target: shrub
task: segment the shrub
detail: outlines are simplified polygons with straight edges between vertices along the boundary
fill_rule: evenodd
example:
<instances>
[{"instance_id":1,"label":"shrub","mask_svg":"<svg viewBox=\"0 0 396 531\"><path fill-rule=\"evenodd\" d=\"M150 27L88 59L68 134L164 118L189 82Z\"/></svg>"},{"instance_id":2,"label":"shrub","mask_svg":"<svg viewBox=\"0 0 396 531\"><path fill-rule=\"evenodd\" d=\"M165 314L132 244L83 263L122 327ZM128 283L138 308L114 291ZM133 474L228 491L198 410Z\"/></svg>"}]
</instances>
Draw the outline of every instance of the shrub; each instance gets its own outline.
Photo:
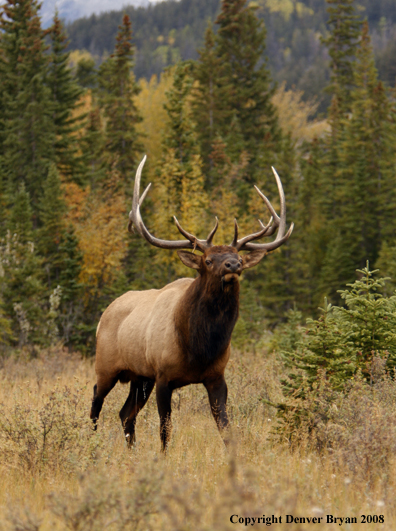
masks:
<instances>
[{"instance_id":1,"label":"shrub","mask_svg":"<svg viewBox=\"0 0 396 531\"><path fill-rule=\"evenodd\" d=\"M374 278L376 271L370 271L368 262L366 268L357 272L362 276L352 284L347 285L348 289L338 291L345 302L345 307L332 306L325 301L325 307L320 309L322 314L317 320L308 319L306 328L300 326L300 312L290 312L288 322L275 335L274 346L278 348L280 355L289 371L289 378L284 381L284 390L289 397L295 390L302 388L302 383L305 377L311 388L318 376L318 371L325 371L326 377L333 388L339 389L360 370L367 381L372 381L373 359L380 357L386 360L386 368L391 369L396 366L396 296L385 296L381 293L384 289L386 278Z\"/></svg>"},{"instance_id":2,"label":"shrub","mask_svg":"<svg viewBox=\"0 0 396 531\"><path fill-rule=\"evenodd\" d=\"M48 500L48 505L51 512L56 516L56 520L62 524L62 529L67 529L73 531L100 531L104 529L110 529L114 531L151 529L150 518L159 511L159 496L162 485L162 475L151 468L146 471L147 475L134 475L132 470L130 471L131 481L127 488L118 477L109 477L102 473L89 473L81 477L79 483L79 491L76 495L68 492L51 495Z\"/></svg>"},{"instance_id":3,"label":"shrub","mask_svg":"<svg viewBox=\"0 0 396 531\"><path fill-rule=\"evenodd\" d=\"M25 470L52 473L55 469L72 470L76 468L82 470L94 459L100 446L100 440L98 434L92 431L84 403L84 388L76 383L73 388L56 386L47 396L42 406L35 406L30 404L28 386L24 396L16 398L11 409L0 404L0 462L11 463Z\"/></svg>"}]
</instances>

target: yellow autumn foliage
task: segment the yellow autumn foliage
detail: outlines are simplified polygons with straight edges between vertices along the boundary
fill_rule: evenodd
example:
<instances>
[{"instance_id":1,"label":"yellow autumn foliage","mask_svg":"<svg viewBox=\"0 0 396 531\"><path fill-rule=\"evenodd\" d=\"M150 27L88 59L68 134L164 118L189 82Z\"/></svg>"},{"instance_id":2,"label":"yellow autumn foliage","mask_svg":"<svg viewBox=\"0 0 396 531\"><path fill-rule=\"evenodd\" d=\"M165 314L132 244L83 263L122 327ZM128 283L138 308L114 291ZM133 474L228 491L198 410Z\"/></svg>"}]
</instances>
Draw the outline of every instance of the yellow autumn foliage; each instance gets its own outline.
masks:
<instances>
[{"instance_id":1,"label":"yellow autumn foliage","mask_svg":"<svg viewBox=\"0 0 396 531\"><path fill-rule=\"evenodd\" d=\"M248 5L254 4L267 9L272 13L281 13L287 22L295 11L298 16L311 15L314 13L313 9L305 5L304 3L297 0L257 0L256 2L252 2Z\"/></svg>"},{"instance_id":2,"label":"yellow autumn foliage","mask_svg":"<svg viewBox=\"0 0 396 531\"><path fill-rule=\"evenodd\" d=\"M148 170L150 173L150 168L154 168L159 164L162 154L162 139L167 127L168 121L167 113L164 107L165 102L167 101L166 92L171 88L173 81L173 76L164 72L159 79L155 75L148 81L142 78L139 82L141 91L137 96L135 101L139 112L143 119L141 123L137 125L137 130L145 135L142 140L145 152L148 157Z\"/></svg>"},{"instance_id":3,"label":"yellow autumn foliage","mask_svg":"<svg viewBox=\"0 0 396 531\"><path fill-rule=\"evenodd\" d=\"M86 60L93 59L93 56L86 50L74 50L70 52L68 62L68 66L73 72L77 67L78 63L83 59Z\"/></svg>"},{"instance_id":4,"label":"yellow autumn foliage","mask_svg":"<svg viewBox=\"0 0 396 531\"><path fill-rule=\"evenodd\" d=\"M104 204L96 194L89 201L89 212L82 226L76 230L84 257L84 264L80 279L84 284L95 288L112 281L117 274L127 249L127 240L126 223L127 215L125 207L124 198L120 195L113 197L110 202Z\"/></svg>"},{"instance_id":5,"label":"yellow autumn foliage","mask_svg":"<svg viewBox=\"0 0 396 531\"><path fill-rule=\"evenodd\" d=\"M284 81L278 88L273 97L272 101L277 110L280 124L283 131L289 134L299 144L305 141L312 141L315 137L319 137L329 130L329 126L327 120L310 120L317 110L317 103L313 101L303 102L303 91L299 90L286 90L286 85Z\"/></svg>"},{"instance_id":6,"label":"yellow autumn foliage","mask_svg":"<svg viewBox=\"0 0 396 531\"><path fill-rule=\"evenodd\" d=\"M217 159L220 163L219 181L217 186L213 191L211 206L211 210L219 221L219 226L215 238L215 242L219 245L232 243L234 233L234 221L237 217L240 237L243 232L247 233L249 225L249 212L242 212L238 215L240 209L238 197L235 191L237 181L243 177L246 168L248 164L248 158L245 151L240 154L239 161L232 163L225 153L225 145L221 140L214 143L214 163L216 167Z\"/></svg>"},{"instance_id":7,"label":"yellow autumn foliage","mask_svg":"<svg viewBox=\"0 0 396 531\"><path fill-rule=\"evenodd\" d=\"M126 228L128 216L126 210L124 195L120 192L110 193L109 189L93 192L88 188L84 190L74 183L68 183L65 187L66 200L69 207L68 219L73 226L79 242L79 247L83 255L83 264L79 280L85 287L85 303L94 294L105 285L111 284L116 278L121 267L121 263L127 251L128 235Z\"/></svg>"},{"instance_id":8,"label":"yellow autumn foliage","mask_svg":"<svg viewBox=\"0 0 396 531\"><path fill-rule=\"evenodd\" d=\"M207 194L204 189L204 177L202 171L202 161L200 155L192 155L191 160L191 170L188 172L184 171L182 178L182 189L180 205L180 220L182 224L186 226L187 230L195 235L199 238L205 237L204 233L207 227L207 210L209 203L209 199Z\"/></svg>"}]
</instances>

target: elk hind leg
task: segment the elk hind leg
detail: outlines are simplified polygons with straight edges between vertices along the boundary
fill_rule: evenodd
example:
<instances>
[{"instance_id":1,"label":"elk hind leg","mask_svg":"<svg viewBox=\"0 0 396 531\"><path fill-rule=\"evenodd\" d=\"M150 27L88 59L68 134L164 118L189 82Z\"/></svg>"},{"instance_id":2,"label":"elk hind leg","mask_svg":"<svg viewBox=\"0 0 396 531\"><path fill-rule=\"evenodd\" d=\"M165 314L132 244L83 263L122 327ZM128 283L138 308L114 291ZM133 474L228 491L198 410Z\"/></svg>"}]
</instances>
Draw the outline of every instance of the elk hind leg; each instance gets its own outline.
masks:
<instances>
[{"instance_id":1,"label":"elk hind leg","mask_svg":"<svg viewBox=\"0 0 396 531\"><path fill-rule=\"evenodd\" d=\"M109 379L105 378L98 377L98 380L94 387L94 391L90 416L94 426L94 430L98 429L97 428L97 423L99 416L101 410L103 405L104 400L107 395L114 387L118 380L117 376Z\"/></svg>"},{"instance_id":2,"label":"elk hind leg","mask_svg":"<svg viewBox=\"0 0 396 531\"><path fill-rule=\"evenodd\" d=\"M135 427L137 415L146 403L154 387L154 380L146 379L140 379L136 381L131 381L130 391L127 399L119 414L123 426L126 439L129 447L133 445L135 441Z\"/></svg>"}]
</instances>

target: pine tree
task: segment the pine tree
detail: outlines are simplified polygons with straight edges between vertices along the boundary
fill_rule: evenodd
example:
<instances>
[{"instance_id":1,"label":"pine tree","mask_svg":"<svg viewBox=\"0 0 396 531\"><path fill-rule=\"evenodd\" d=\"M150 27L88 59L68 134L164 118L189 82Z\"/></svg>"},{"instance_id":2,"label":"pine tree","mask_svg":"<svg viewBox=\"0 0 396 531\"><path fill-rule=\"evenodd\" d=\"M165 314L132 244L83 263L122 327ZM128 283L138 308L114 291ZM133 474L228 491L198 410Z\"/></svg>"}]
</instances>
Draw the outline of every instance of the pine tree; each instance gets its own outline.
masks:
<instances>
[{"instance_id":1,"label":"pine tree","mask_svg":"<svg viewBox=\"0 0 396 531\"><path fill-rule=\"evenodd\" d=\"M344 306L333 306L325 300L319 319L307 319L307 327L301 329L299 316L293 312L289 314L289 324L280 328L276 333L276 344L288 370L290 378L284 382L284 388L287 394L300 390L304 380L312 390L315 386L319 375L325 371L325 378L335 390L343 388L348 380L360 371L369 382L372 378L374 357L381 357L385 362L388 369L392 370L396 365L396 335L394 331L396 322L396 296L383 296L386 278L375 278L376 271L370 271L368 262L365 268L357 271L361 278L339 292Z\"/></svg>"},{"instance_id":2,"label":"pine tree","mask_svg":"<svg viewBox=\"0 0 396 531\"><path fill-rule=\"evenodd\" d=\"M33 240L33 225L32 221L33 215L31 204L30 196L25 187L24 183L22 183L19 188L15 197L13 206L9 214L7 222L7 229L13 236L15 233L18 237L19 244L26 245Z\"/></svg>"},{"instance_id":3,"label":"pine tree","mask_svg":"<svg viewBox=\"0 0 396 531\"><path fill-rule=\"evenodd\" d=\"M211 170L213 170L213 162L210 156L214 142L219 135L220 115L220 98L218 92L218 76L221 63L217 53L215 37L211 23L209 23L205 35L204 47L199 52L199 59L196 64L194 74L194 78L198 82L195 86L193 92L193 101L192 101L194 116L194 120L197 126L197 133L200 145L200 148L203 159L205 172L209 174L209 180L208 184L210 188L214 185L213 180L210 175Z\"/></svg>"},{"instance_id":4,"label":"pine tree","mask_svg":"<svg viewBox=\"0 0 396 531\"><path fill-rule=\"evenodd\" d=\"M193 64L189 61L178 63L174 69L173 74L173 84L170 90L166 92L167 100L165 107L169 120L169 125L163 139L164 149L173 149L176 157L180 164L187 164L190 159L191 155L199 153L199 147L197 141L196 130L192 115L189 101L194 81L193 74Z\"/></svg>"},{"instance_id":5,"label":"pine tree","mask_svg":"<svg viewBox=\"0 0 396 531\"><path fill-rule=\"evenodd\" d=\"M59 276L59 285L61 288L61 302L59 319L61 330L61 336L66 345L75 344L78 348L81 339L78 324L82 322L82 313L83 309L82 298L83 287L79 280L82 267L83 259L73 227L69 225L59 246L59 253L64 257L62 267Z\"/></svg>"},{"instance_id":6,"label":"pine tree","mask_svg":"<svg viewBox=\"0 0 396 531\"><path fill-rule=\"evenodd\" d=\"M56 164L52 164L43 187L43 193L40 199L39 209L41 225L39 232L38 249L43 259L43 266L45 271L46 283L49 290L53 289L59 284L61 272L65 265L64 262L65 257L59 248L66 236L66 231L65 216L67 209L63 196L59 174L55 165Z\"/></svg>"},{"instance_id":7,"label":"pine tree","mask_svg":"<svg viewBox=\"0 0 396 531\"><path fill-rule=\"evenodd\" d=\"M135 102L135 96L140 92L132 71L134 64L134 48L131 41L132 37L131 23L128 15L124 15L122 24L119 28L115 50L113 54L101 66L99 72L99 91L100 103L106 119L106 149L108 153L110 166L115 163L123 182L130 178L131 173L135 170L138 155L141 149L136 126L141 120Z\"/></svg>"},{"instance_id":8,"label":"pine tree","mask_svg":"<svg viewBox=\"0 0 396 531\"><path fill-rule=\"evenodd\" d=\"M2 287L5 314L12 318L12 329L13 335L21 345L31 342L43 343L45 339L43 335L43 327L46 313L44 297L44 287L42 281L42 260L38 254L34 239L32 219L33 215L30 203L30 196L22 183L14 196L14 203L9 215L7 236L2 241L1 254L5 280Z\"/></svg>"},{"instance_id":9,"label":"pine tree","mask_svg":"<svg viewBox=\"0 0 396 531\"><path fill-rule=\"evenodd\" d=\"M355 58L358 45L360 23L355 12L354 0L326 0L329 5L328 10L329 15L328 26L330 31L329 36L322 42L327 46L330 55L331 83L327 89L332 95L331 103L328 113L328 120L330 127L330 131L326 136L322 156L323 167L322 176L320 181L321 195L319 199L324 216L333 220L339 217L343 193L340 193L341 169L343 164L341 150L345 135L345 126L351 110L352 95L351 91L355 85L354 73L355 65Z\"/></svg>"},{"instance_id":10,"label":"pine tree","mask_svg":"<svg viewBox=\"0 0 396 531\"><path fill-rule=\"evenodd\" d=\"M83 117L76 114L79 104L79 99L83 91L76 83L68 66L69 53L65 51L68 45L62 23L56 11L52 25L48 31L51 43L51 48L49 70L47 76L47 82L51 92L53 104L53 119L55 130L55 151L58 168L63 175L78 181L78 173L82 173L78 158L77 132L81 129Z\"/></svg>"},{"instance_id":11,"label":"pine tree","mask_svg":"<svg viewBox=\"0 0 396 531\"><path fill-rule=\"evenodd\" d=\"M77 81L80 86L84 88L95 89L97 84L97 73L95 60L91 57L86 58L82 57L78 62L75 76Z\"/></svg>"},{"instance_id":12,"label":"pine tree","mask_svg":"<svg viewBox=\"0 0 396 531\"><path fill-rule=\"evenodd\" d=\"M364 22L361 40L356 53L356 66L354 74L354 88L351 92L351 114L344 122L342 135L339 141L339 165L337 169L337 187L333 197L337 207L334 211L333 224L333 236L330 240L321 283L333 292L340 284L353 281L356 267L363 267L367 259L373 261L377 259L382 242L395 232L395 222L392 213L396 204L394 185L394 176L395 158L393 149L396 132L394 118L394 112L382 86L378 81L369 34L368 23Z\"/></svg>"},{"instance_id":13,"label":"pine tree","mask_svg":"<svg viewBox=\"0 0 396 531\"><path fill-rule=\"evenodd\" d=\"M232 160L237 160L244 149L249 154L248 183L255 176L260 174L263 168L267 168L274 163L273 153L279 150L281 135L275 110L271 100L275 89L271 87L270 76L264 58L266 32L263 22L257 18L254 7L246 4L246 0L222 0L221 11L216 20L218 31L216 38L216 51L220 65L218 76L219 129L219 133L225 142Z\"/></svg>"},{"instance_id":14,"label":"pine tree","mask_svg":"<svg viewBox=\"0 0 396 531\"><path fill-rule=\"evenodd\" d=\"M92 107L88 113L86 127L81 140L81 145L83 160L85 167L85 172L84 181L88 183L93 190L104 182L106 174L106 163L104 153L106 140L104 128L100 110L95 98L93 96L92 101Z\"/></svg>"},{"instance_id":15,"label":"pine tree","mask_svg":"<svg viewBox=\"0 0 396 531\"><path fill-rule=\"evenodd\" d=\"M340 112L343 116L350 111L350 92L354 85L354 61L360 32L361 24L356 13L354 2L356 0L326 0L329 6L327 10L329 14L329 19L327 23L330 31L330 35L322 41L327 47L330 55L331 83L328 89L332 94L337 103Z\"/></svg>"},{"instance_id":16,"label":"pine tree","mask_svg":"<svg viewBox=\"0 0 396 531\"><path fill-rule=\"evenodd\" d=\"M293 215L293 221L300 230L296 230L289 242L294 250L293 258L294 262L293 270L294 276L294 296L299 309L312 315L323 301L323 295L319 281L320 275L325 257L329 236L326 205L327 199L323 189L323 174L324 140L316 138L310 143L302 147L299 163L301 175L295 197L295 209Z\"/></svg>"},{"instance_id":17,"label":"pine tree","mask_svg":"<svg viewBox=\"0 0 396 531\"><path fill-rule=\"evenodd\" d=\"M3 33L1 41L2 49L1 58L3 62L2 69L4 73L3 86L3 99L4 113L1 140L3 155L3 170L10 194L14 193L21 182L25 182L34 204L39 195L42 179L46 175L49 162L55 159L54 146L54 128L52 116L53 108L49 89L46 83L48 64L48 57L38 14L39 5L37 0L8 0L3 7L3 15L0 21L0 29Z\"/></svg>"},{"instance_id":18,"label":"pine tree","mask_svg":"<svg viewBox=\"0 0 396 531\"><path fill-rule=\"evenodd\" d=\"M316 142L314 152L318 174L311 188L305 178L303 183L305 202L308 194L309 204L314 205L315 212L313 216L305 216L304 226L305 240L302 246L311 252L306 253L309 265L308 270L313 271L312 282L316 293L313 299L317 305L319 299L325 295L331 296L332 300L337 300L336 290L339 286L354 279L355 270L361 263L355 259L359 237L359 231L354 224L354 216L345 212L360 200L354 194L352 182L347 174L348 170L344 149L348 125L352 107L353 89L356 85L355 72L360 23L356 16L353 0L328 0L329 26L330 34L323 42L327 45L330 55L331 83L328 89L333 95L328 113L328 121L331 129L320 142ZM307 211L303 201L298 212ZM302 168L313 169L303 161ZM315 249L311 248L314 242Z\"/></svg>"}]
</instances>

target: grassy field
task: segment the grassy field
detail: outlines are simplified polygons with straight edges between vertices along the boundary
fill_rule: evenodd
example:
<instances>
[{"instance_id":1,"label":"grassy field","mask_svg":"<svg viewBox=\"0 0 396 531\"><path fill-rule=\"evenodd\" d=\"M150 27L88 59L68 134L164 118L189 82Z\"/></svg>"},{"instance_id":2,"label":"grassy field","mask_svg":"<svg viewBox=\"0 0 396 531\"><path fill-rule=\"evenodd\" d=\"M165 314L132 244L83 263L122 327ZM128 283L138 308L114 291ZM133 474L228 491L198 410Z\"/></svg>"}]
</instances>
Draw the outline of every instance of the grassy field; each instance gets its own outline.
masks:
<instances>
[{"instance_id":1,"label":"grassy field","mask_svg":"<svg viewBox=\"0 0 396 531\"><path fill-rule=\"evenodd\" d=\"M137 420L137 445L130 451L126 448L118 414L128 392L128 386L117 385L105 401L97 433L90 430L89 413L93 385L95 381L93 363L55 348L29 360L23 354L0 361L0 529L20 531L74 530L220 530L269 527L279 530L342 529L365 530L396 530L396 464L393 458L393 439L382 444L381 437L394 436L393 424L383 432L385 408L369 409L367 426L357 442L346 450L354 455L353 465L347 453L337 454L336 450L313 451L302 437L300 446L292 451L287 443L271 441L270 431L276 421L274 409L264 403L266 399L280 400L280 376L283 368L273 355L234 352L227 371L229 390L229 410L232 423L232 442L230 448L226 450L209 411L207 397L203 386L190 386L174 393L172 440L166 457L160 453L159 426L154 393ZM300 517L321 519L319 523L295 521ZM336 518L356 518L356 523L341 523ZM333 523L327 523L327 515L333 516ZM391 399L386 407L395 408ZM362 523L362 515L366 515L366 523Z\"/></svg>"}]
</instances>

